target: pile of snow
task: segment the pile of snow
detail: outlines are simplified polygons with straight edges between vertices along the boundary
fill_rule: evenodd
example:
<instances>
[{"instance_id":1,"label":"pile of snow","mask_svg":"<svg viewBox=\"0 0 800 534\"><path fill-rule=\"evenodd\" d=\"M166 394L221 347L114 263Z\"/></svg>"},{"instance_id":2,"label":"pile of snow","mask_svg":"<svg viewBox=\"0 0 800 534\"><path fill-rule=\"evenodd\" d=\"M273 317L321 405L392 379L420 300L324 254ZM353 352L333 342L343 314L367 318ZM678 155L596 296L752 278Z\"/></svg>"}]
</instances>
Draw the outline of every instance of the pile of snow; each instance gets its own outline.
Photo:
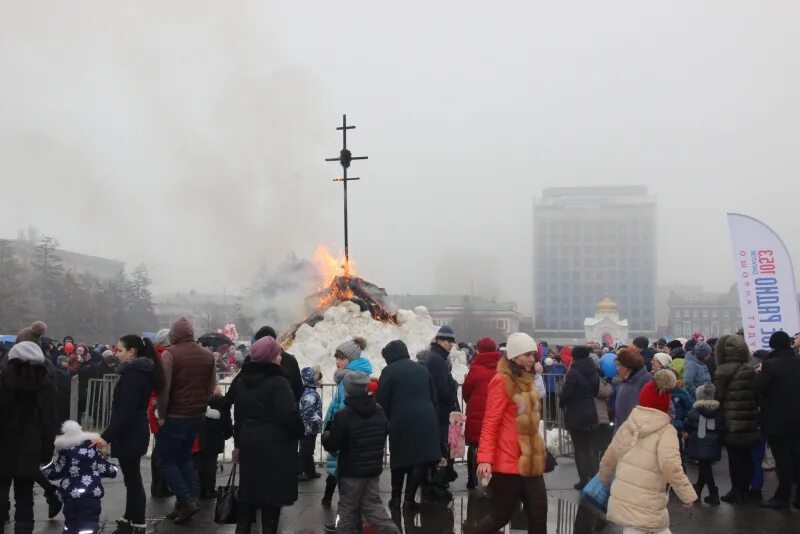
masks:
<instances>
[{"instance_id":1,"label":"pile of snow","mask_svg":"<svg viewBox=\"0 0 800 534\"><path fill-rule=\"evenodd\" d=\"M377 377L385 366L380 350L392 340L400 339L405 342L413 360L418 352L428 348L438 329L434 324L427 309L421 306L412 311L400 309L397 313L397 325L374 320L368 311L362 312L357 304L346 301L325 311L323 320L317 323L314 327L304 324L297 330L294 342L287 350L297 358L301 367L320 365L323 375L323 382L331 383L335 369L334 353L337 346L355 336L362 336L368 343L363 355L370 360L373 367L373 375ZM453 376L461 384L467 371L466 356L462 351L452 351L450 358L453 366Z\"/></svg>"}]
</instances>

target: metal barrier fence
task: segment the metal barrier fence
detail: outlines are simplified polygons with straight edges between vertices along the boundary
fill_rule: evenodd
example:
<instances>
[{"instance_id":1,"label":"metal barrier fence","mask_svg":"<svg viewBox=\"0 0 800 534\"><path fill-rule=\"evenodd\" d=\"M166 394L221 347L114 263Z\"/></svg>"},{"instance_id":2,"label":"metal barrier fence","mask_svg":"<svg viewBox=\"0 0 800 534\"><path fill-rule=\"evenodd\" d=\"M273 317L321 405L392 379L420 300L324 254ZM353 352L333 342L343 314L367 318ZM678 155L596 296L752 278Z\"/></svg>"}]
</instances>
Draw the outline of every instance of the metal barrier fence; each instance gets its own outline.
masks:
<instances>
[{"instance_id":1,"label":"metal barrier fence","mask_svg":"<svg viewBox=\"0 0 800 534\"><path fill-rule=\"evenodd\" d=\"M103 431L110 422L114 388L120 375L106 375L100 379L89 379L86 406L84 414L77 414L79 393L77 376L72 378L71 403L71 418L76 419L80 416L82 425L86 431ZM574 448L568 432L564 427L564 412L558 405L558 394L563 386L564 375L543 375L543 380L552 387L546 396L541 399L541 415L543 439L555 457L574 456ZM337 385L331 383L323 383L320 388L324 417L333 399ZM219 388L222 395L226 394L234 376L229 373L219 373ZM318 435L316 448L318 463L324 464L327 456L321 445L321 439ZM232 443L228 443L222 457L223 461L229 460L232 452ZM465 407L462 394L462 388L460 383L458 389L458 401L463 413ZM387 445L384 463L389 464L389 449ZM456 462L463 462L466 458L458 458Z\"/></svg>"}]
</instances>

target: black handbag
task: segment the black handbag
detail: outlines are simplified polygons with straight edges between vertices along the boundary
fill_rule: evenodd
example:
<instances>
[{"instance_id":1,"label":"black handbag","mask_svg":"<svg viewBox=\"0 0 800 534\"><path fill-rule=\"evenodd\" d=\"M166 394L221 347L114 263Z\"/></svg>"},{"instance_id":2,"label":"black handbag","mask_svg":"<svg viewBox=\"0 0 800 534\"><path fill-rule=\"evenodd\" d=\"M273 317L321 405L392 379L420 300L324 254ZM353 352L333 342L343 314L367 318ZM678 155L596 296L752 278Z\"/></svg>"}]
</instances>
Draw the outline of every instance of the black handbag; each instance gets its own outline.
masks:
<instances>
[{"instance_id":1,"label":"black handbag","mask_svg":"<svg viewBox=\"0 0 800 534\"><path fill-rule=\"evenodd\" d=\"M546 460L545 473L550 473L554 471L556 466L558 465L556 460L554 456L550 451L546 449Z\"/></svg>"},{"instance_id":2,"label":"black handbag","mask_svg":"<svg viewBox=\"0 0 800 534\"><path fill-rule=\"evenodd\" d=\"M218 487L214 521L219 524L236 524L238 519L237 512L238 501L237 503L238 487L236 484L236 476L238 464L234 464L226 486L222 486Z\"/></svg>"}]
</instances>

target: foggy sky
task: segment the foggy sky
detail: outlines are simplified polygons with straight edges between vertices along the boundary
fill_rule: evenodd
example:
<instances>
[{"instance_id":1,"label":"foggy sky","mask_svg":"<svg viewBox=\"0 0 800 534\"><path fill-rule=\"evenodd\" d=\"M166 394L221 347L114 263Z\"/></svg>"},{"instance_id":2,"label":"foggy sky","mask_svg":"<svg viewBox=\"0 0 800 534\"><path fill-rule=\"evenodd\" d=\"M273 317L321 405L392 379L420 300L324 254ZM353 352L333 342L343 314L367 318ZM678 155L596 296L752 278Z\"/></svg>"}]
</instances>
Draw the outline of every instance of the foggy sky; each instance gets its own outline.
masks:
<instances>
[{"instance_id":1,"label":"foggy sky","mask_svg":"<svg viewBox=\"0 0 800 534\"><path fill-rule=\"evenodd\" d=\"M800 8L795 2L462 2L228 2L185 0L128 3L7 0L0 5L0 176L3 200L0 236L11 237L29 225L58 238L64 248L152 266L158 290L237 290L249 282L260 264L275 265L290 251L308 257L319 242L341 247L341 189L330 181L340 172L323 158L336 156L342 139L334 129L344 111L358 127L349 137L353 153L371 158L353 165L353 174L363 178L351 187L351 245L361 273L394 293L433 292L435 267L444 258L495 256L500 297L517 300L523 312L531 312L532 199L548 186L646 185L658 199L658 275L660 284L702 284L709 290L727 290L733 279L725 212L743 212L762 219L782 236L800 266L797 129L800 117L800 36L795 28Z\"/></svg>"}]
</instances>

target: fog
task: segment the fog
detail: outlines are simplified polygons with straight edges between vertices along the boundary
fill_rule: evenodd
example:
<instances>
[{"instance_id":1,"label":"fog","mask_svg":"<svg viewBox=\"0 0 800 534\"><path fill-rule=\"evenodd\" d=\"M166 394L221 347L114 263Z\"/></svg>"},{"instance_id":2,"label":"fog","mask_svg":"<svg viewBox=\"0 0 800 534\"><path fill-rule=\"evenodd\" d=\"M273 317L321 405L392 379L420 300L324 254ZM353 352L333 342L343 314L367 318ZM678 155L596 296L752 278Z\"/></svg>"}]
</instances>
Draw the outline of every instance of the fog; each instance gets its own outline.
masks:
<instances>
[{"instance_id":1,"label":"fog","mask_svg":"<svg viewBox=\"0 0 800 534\"><path fill-rule=\"evenodd\" d=\"M358 128L348 137L353 153L370 159L353 163L350 202L351 249L363 276L395 293L435 292L438 268L449 260L468 273L471 262L493 265L497 297L518 301L522 312L532 311L532 203L545 187L643 184L658 198L659 284L700 284L709 290L726 290L734 280L725 212L743 212L764 220L783 237L800 266L797 127L800 117L800 35L795 28L800 9L796 2L493 2L291 2L145 1L130 3L5 0L0 7L0 176L1 184L0 237L10 237L30 225L58 238L63 248L152 266L158 291L239 289L249 284L260 266L276 267L290 251L309 258L318 243L342 248L341 186L331 181L341 170L323 159L337 155L342 139L335 130L344 112Z\"/></svg>"}]
</instances>

